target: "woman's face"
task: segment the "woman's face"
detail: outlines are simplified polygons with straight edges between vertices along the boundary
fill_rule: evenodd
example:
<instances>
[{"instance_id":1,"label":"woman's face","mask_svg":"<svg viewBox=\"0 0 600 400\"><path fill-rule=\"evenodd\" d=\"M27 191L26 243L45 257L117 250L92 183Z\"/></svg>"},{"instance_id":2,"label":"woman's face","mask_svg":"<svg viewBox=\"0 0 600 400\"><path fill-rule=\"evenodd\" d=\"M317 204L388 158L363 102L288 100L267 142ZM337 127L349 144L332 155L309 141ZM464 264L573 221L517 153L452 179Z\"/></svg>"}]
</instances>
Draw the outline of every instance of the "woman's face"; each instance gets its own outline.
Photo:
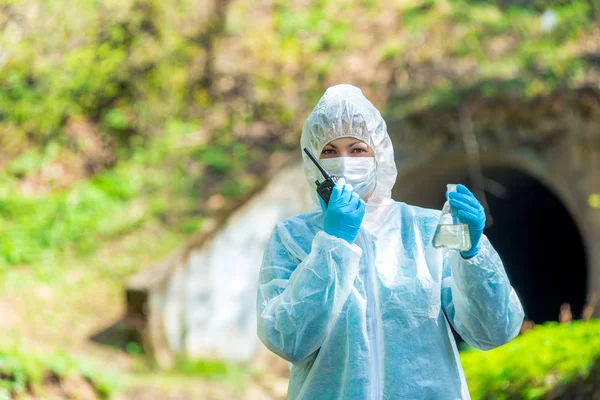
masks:
<instances>
[{"instance_id":1,"label":"woman's face","mask_svg":"<svg viewBox=\"0 0 600 400\"><path fill-rule=\"evenodd\" d=\"M346 137L333 140L324 147L320 155L320 159L331 159L341 157L348 157L359 158L374 157L374 153L370 147L364 142L355 138L347 137ZM360 191L360 187L362 183L360 177L356 182L352 181L348 181L350 177L346 175L343 170L339 170L333 169L333 171L329 171L339 176L344 176L350 184L352 183L359 192L364 201L368 201L375 188L375 181L369 192L361 194ZM352 175L356 175L357 171L353 170L349 171ZM359 175L366 172L359 169ZM363 178L368 179L368 170L366 174Z\"/></svg>"},{"instance_id":2,"label":"woman's face","mask_svg":"<svg viewBox=\"0 0 600 400\"><path fill-rule=\"evenodd\" d=\"M334 140L328 143L323 149L320 155L320 159L343 157L374 157L374 154L370 147L364 142L355 138L347 137L343 137Z\"/></svg>"}]
</instances>

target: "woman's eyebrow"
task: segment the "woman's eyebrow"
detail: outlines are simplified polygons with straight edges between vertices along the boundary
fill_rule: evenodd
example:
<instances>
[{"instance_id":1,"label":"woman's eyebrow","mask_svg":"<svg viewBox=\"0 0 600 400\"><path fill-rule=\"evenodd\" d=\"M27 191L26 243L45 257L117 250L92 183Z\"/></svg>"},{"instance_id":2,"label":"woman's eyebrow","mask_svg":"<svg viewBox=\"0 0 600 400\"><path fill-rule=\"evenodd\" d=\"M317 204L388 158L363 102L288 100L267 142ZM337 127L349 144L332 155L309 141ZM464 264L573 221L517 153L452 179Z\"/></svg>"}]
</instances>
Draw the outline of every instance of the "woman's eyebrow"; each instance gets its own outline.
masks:
<instances>
[{"instance_id":1,"label":"woman's eyebrow","mask_svg":"<svg viewBox=\"0 0 600 400\"><path fill-rule=\"evenodd\" d=\"M324 146L323 150L328 149L326 148L331 147L335 150L339 149L334 145L335 144L329 143L328 144Z\"/></svg>"},{"instance_id":2,"label":"woman's eyebrow","mask_svg":"<svg viewBox=\"0 0 600 400\"><path fill-rule=\"evenodd\" d=\"M353 142L348 145L347 144L347 148L353 147L354 145L359 144L367 144L359 140L358 140L354 142Z\"/></svg>"}]
</instances>

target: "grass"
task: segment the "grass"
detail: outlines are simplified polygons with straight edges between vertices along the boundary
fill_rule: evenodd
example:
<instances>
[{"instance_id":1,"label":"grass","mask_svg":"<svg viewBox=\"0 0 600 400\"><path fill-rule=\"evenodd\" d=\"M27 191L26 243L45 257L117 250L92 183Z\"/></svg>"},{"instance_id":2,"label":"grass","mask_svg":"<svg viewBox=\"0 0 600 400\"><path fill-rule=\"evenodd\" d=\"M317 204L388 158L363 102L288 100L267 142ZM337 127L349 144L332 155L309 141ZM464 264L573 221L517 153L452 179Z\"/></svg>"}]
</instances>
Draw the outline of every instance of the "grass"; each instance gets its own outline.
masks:
<instances>
[{"instance_id":1,"label":"grass","mask_svg":"<svg viewBox=\"0 0 600 400\"><path fill-rule=\"evenodd\" d=\"M67 188L33 195L23 195L19 188L19 176L15 171L24 174L28 171L46 168L56 160L52 155L41 156L32 150L13 161L0 176L3 189L0 193L0 218L3 222L0 227L0 271L6 271L10 265L30 264L45 260L54 260L67 248L81 255L90 254L103 243L133 231L140 230L147 224L161 224L172 230L187 233L195 232L202 222L202 215L193 215L192 211L198 207L194 200L198 193L198 177L188 177L188 172L199 163L192 158L194 149L187 149L185 154L175 146L185 136L181 133L161 137L148 146L134 152L128 161L119 163L113 168L88 179L80 179Z\"/></svg>"},{"instance_id":2,"label":"grass","mask_svg":"<svg viewBox=\"0 0 600 400\"><path fill-rule=\"evenodd\" d=\"M78 376L91 385L98 398L107 398L119 388L119 380L114 376L101 371L91 364L81 359L75 358L63 352L57 351L49 353L32 351L25 346L16 344L8 345L4 344L0 349L0 399L11 398L28 393L43 396L48 382L55 380L63 380L69 377Z\"/></svg>"},{"instance_id":3,"label":"grass","mask_svg":"<svg viewBox=\"0 0 600 400\"><path fill-rule=\"evenodd\" d=\"M478 399L540 399L557 385L565 385L576 379L584 379L589 373L595 362L600 359L600 320L590 320L589 322L575 321L565 325L550 322L543 325L539 325L505 345L487 352L468 350L461 352L461 360L472 397Z\"/></svg>"},{"instance_id":4,"label":"grass","mask_svg":"<svg viewBox=\"0 0 600 400\"><path fill-rule=\"evenodd\" d=\"M54 260L41 260L31 264L26 268L9 268L4 272L3 289L0 295L0 307L9 305L19 320L7 327L5 319L0 338L0 354L6 354L6 369L18 378L11 386L31 388L32 384L39 395L45 389L37 383L49 372L48 365L78 365L80 354L102 367L98 380L103 378L102 371L109 371L120 376L118 384L109 387L110 392L135 390L142 388L158 392L175 390L185 386L192 397L199 398L210 382L215 382L212 390L221 393L242 392L251 374L248 369L233 364L216 361L180 361L172 371L158 371L150 368L139 346L133 342L128 343L124 352L115 348L95 345L89 341L90 336L108 327L121 318L124 312L124 279L139 270L152 264L179 246L187 235L176 229L170 231L163 224L147 223L144 227L99 244L94 253L82 254L67 250L58 254ZM27 338L28 343L43 343L62 350L57 352L29 351L27 346L12 347L7 344L15 337ZM31 377L21 374L21 367L30 372ZM67 374L78 372L70 367ZM103 385L105 381L99 380L98 385Z\"/></svg>"},{"instance_id":5,"label":"grass","mask_svg":"<svg viewBox=\"0 0 600 400\"><path fill-rule=\"evenodd\" d=\"M197 360L181 359L175 365L172 372L185 376L194 377L201 377L205 379L221 382L226 384L239 393L243 393L248 379L252 376L257 375L250 368L242 365L220 360Z\"/></svg>"}]
</instances>

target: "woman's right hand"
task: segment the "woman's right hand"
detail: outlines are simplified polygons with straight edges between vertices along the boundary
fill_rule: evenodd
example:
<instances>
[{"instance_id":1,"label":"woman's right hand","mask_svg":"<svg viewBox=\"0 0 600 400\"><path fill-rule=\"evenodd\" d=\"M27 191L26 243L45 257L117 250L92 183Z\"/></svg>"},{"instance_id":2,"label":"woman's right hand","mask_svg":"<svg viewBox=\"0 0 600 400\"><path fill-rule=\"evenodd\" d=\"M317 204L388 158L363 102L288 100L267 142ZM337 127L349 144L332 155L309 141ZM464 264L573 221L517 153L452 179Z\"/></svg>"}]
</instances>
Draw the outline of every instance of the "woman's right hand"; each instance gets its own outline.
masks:
<instances>
[{"instance_id":1,"label":"woman's right hand","mask_svg":"<svg viewBox=\"0 0 600 400\"><path fill-rule=\"evenodd\" d=\"M353 187L349 184L347 184L344 178L340 178L336 183L332 191L328 205L319 197L324 216L324 231L331 235L345 240L350 244L354 243L357 236L365 213L366 203L353 191Z\"/></svg>"}]
</instances>

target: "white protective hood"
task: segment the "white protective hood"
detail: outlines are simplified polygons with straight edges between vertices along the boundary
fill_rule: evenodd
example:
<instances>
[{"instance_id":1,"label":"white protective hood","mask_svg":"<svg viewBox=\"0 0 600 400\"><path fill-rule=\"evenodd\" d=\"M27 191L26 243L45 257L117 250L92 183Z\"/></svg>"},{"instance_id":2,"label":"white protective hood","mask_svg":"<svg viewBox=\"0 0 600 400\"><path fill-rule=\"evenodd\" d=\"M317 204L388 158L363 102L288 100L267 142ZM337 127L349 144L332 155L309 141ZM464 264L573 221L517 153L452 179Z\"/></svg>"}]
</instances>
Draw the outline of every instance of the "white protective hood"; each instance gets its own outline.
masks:
<instances>
[{"instance_id":1,"label":"white protective hood","mask_svg":"<svg viewBox=\"0 0 600 400\"><path fill-rule=\"evenodd\" d=\"M322 175L304 152L303 148L308 148L318 159L325 145L335 139L342 137L352 137L367 143L374 152L377 169L377 182L376 187L369 200L371 202L378 199L391 198L391 190L396 180L397 172L394 157L392 143L387 132L387 127L380 113L362 93L360 89L348 84L341 84L329 88L321 98L304 124L301 139L301 148L304 164L305 175L311 188L315 188L315 180L323 180ZM312 197L315 204L319 204L316 193L313 189Z\"/></svg>"}]
</instances>

